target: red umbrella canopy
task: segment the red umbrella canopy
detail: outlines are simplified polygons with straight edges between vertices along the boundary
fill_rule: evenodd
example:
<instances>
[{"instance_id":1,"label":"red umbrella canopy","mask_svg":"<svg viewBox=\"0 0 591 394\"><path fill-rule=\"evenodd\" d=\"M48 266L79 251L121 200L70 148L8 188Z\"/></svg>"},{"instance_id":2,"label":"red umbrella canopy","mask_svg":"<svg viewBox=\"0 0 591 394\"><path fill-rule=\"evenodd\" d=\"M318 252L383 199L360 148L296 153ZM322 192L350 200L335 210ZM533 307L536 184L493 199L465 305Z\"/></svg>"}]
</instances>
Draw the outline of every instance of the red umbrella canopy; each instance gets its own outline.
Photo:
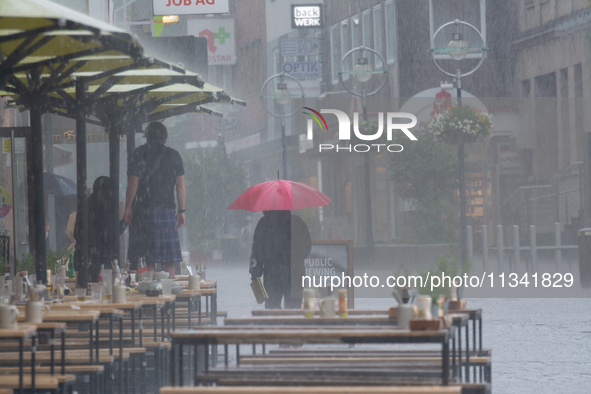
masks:
<instances>
[{"instance_id":1,"label":"red umbrella canopy","mask_svg":"<svg viewBox=\"0 0 591 394\"><path fill-rule=\"evenodd\" d=\"M234 201L227 209L235 209L246 210L252 212L274 210L298 210L312 207L327 206L332 200L317 189L309 185L303 183L281 180L275 180L258 184L251 187Z\"/></svg>"}]
</instances>

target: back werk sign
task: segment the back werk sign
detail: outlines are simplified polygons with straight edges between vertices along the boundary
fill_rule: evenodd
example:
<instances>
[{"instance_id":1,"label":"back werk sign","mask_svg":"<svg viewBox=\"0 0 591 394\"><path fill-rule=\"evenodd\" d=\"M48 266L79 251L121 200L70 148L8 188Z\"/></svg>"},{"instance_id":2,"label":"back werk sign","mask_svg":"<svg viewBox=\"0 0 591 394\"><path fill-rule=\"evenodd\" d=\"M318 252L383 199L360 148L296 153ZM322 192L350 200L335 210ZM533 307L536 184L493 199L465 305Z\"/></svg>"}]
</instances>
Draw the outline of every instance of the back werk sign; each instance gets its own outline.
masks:
<instances>
[{"instance_id":1,"label":"back werk sign","mask_svg":"<svg viewBox=\"0 0 591 394\"><path fill-rule=\"evenodd\" d=\"M292 5L292 29L305 28L323 28L323 6L320 4L311 4L309 5Z\"/></svg>"}]
</instances>

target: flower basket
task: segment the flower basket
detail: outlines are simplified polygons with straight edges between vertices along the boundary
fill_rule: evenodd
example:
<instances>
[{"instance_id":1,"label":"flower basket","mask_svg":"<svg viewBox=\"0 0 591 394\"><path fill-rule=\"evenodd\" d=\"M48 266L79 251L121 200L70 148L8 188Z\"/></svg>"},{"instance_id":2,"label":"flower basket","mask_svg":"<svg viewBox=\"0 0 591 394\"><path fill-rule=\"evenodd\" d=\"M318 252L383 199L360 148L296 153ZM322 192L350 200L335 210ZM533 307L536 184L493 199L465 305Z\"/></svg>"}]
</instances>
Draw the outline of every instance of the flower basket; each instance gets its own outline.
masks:
<instances>
[{"instance_id":1,"label":"flower basket","mask_svg":"<svg viewBox=\"0 0 591 394\"><path fill-rule=\"evenodd\" d=\"M453 144L457 145L460 144L473 143L477 141L478 136L472 134L468 134L464 132L460 129L449 127L443 132L439 138L443 141L449 144Z\"/></svg>"},{"instance_id":2,"label":"flower basket","mask_svg":"<svg viewBox=\"0 0 591 394\"><path fill-rule=\"evenodd\" d=\"M458 106L454 104L439 113L435 114L428 122L425 127L428 132L440 140L450 144L463 144L476 142L478 138L485 137L489 137L493 129L492 118L490 114L486 114L470 106Z\"/></svg>"}]
</instances>

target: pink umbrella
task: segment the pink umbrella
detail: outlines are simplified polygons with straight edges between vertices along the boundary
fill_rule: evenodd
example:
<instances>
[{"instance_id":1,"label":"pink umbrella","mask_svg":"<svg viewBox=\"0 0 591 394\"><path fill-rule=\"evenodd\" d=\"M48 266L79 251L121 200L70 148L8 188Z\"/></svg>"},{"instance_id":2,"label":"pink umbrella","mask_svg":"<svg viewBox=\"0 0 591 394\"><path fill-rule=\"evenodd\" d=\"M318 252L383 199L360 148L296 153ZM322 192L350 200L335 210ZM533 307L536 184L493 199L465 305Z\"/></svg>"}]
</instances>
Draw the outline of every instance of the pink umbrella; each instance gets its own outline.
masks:
<instances>
[{"instance_id":1,"label":"pink umbrella","mask_svg":"<svg viewBox=\"0 0 591 394\"><path fill-rule=\"evenodd\" d=\"M309 185L303 183L283 180L275 180L258 184L251 187L235 200L227 209L235 209L246 210L252 212L274 210L297 210L312 207L327 206L332 200L317 189Z\"/></svg>"}]
</instances>

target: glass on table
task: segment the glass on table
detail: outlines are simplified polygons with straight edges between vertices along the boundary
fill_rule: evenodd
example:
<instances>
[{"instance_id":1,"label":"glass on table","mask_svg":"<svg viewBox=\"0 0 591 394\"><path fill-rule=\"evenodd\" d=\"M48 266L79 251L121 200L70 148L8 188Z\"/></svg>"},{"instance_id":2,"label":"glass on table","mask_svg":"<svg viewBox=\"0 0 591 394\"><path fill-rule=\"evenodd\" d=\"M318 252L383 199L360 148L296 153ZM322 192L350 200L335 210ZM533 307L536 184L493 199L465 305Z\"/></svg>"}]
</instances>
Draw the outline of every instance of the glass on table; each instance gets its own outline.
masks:
<instances>
[{"instance_id":1,"label":"glass on table","mask_svg":"<svg viewBox=\"0 0 591 394\"><path fill-rule=\"evenodd\" d=\"M166 296L170 296L171 295L172 285L173 279L163 279L161 280L162 288L162 295Z\"/></svg>"},{"instance_id":2,"label":"glass on table","mask_svg":"<svg viewBox=\"0 0 591 394\"><path fill-rule=\"evenodd\" d=\"M100 283L92 283L91 286L91 290L92 302L95 303L100 303L102 300L102 284Z\"/></svg>"},{"instance_id":3,"label":"glass on table","mask_svg":"<svg viewBox=\"0 0 591 394\"><path fill-rule=\"evenodd\" d=\"M65 276L61 274L60 274L58 275L57 275L54 284L55 282L55 292L57 296L57 298L63 301L64 299L65 278Z\"/></svg>"},{"instance_id":4,"label":"glass on table","mask_svg":"<svg viewBox=\"0 0 591 394\"><path fill-rule=\"evenodd\" d=\"M113 276L113 271L109 269L105 269L103 273L102 282L102 297L103 301L110 302L111 302L112 298Z\"/></svg>"},{"instance_id":5,"label":"glass on table","mask_svg":"<svg viewBox=\"0 0 591 394\"><path fill-rule=\"evenodd\" d=\"M83 288L76 288L75 291L76 301L80 302L84 302L86 299L87 289Z\"/></svg>"},{"instance_id":6,"label":"glass on table","mask_svg":"<svg viewBox=\"0 0 591 394\"><path fill-rule=\"evenodd\" d=\"M151 282L153 279L154 271L147 271L143 272L143 282Z\"/></svg>"}]
</instances>

